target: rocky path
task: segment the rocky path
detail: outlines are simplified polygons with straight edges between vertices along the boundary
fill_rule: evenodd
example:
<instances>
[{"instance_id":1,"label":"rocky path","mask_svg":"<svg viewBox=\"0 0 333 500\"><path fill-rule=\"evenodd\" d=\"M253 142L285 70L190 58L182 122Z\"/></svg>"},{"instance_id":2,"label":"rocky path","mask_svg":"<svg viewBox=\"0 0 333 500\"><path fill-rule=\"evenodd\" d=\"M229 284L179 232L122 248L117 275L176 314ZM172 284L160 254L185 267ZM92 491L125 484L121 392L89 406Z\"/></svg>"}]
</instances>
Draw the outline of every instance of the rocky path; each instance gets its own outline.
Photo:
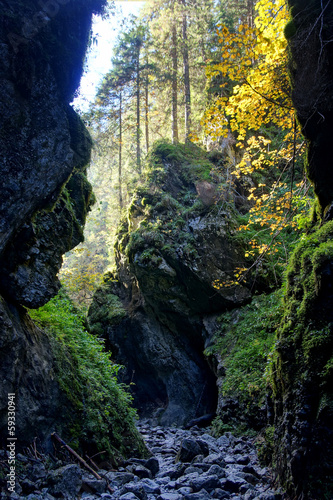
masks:
<instances>
[{"instance_id":1,"label":"rocky path","mask_svg":"<svg viewBox=\"0 0 333 500\"><path fill-rule=\"evenodd\" d=\"M25 499L34 500L40 499L51 500L58 498L94 500L98 499L113 500L191 500L227 499L262 500L281 500L286 497L272 487L269 471L260 467L252 440L245 438L236 438L228 433L216 439L203 430L196 428L189 430L173 428L152 427L141 421L139 428L152 454L148 460L132 459L116 472L103 470L98 472L105 479L99 480L74 464L66 465L47 472L44 463L26 463L26 474L22 473L16 492L9 497L3 488L1 498ZM112 489L112 493L107 488L107 482ZM19 458L24 462L25 457Z\"/></svg>"}]
</instances>

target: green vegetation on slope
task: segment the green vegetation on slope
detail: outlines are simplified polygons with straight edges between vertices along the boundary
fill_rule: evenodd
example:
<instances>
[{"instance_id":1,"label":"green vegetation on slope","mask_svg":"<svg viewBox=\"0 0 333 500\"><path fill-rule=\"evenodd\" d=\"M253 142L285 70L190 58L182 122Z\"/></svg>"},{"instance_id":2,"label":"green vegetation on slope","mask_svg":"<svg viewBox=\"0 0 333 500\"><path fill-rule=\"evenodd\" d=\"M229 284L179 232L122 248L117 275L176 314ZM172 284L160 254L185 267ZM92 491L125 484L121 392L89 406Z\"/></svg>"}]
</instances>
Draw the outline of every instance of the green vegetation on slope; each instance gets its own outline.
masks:
<instances>
[{"instance_id":1,"label":"green vegetation on slope","mask_svg":"<svg viewBox=\"0 0 333 500\"><path fill-rule=\"evenodd\" d=\"M274 440L273 466L277 466L282 484L293 492L295 483L314 498L332 498L333 487L332 480L332 469L333 459L331 426L333 415L333 338L332 334L333 318L332 301L333 221L329 221L308 235L304 235L291 256L287 272L282 321L277 332L276 348L274 352L270 379L275 399L277 425ZM287 413L292 415L294 433L291 443L288 434L289 420L282 417ZM282 470L281 463L288 464Z\"/></svg>"},{"instance_id":2,"label":"green vegetation on slope","mask_svg":"<svg viewBox=\"0 0 333 500\"><path fill-rule=\"evenodd\" d=\"M57 368L56 377L60 385L75 409L74 413L69 415L69 435L73 447L106 452L109 458L116 462L119 458L129 456L135 453L140 456L145 453L145 448L134 423L137 414L131 405L131 397L124 386L118 383L116 378L119 366L111 362L109 353L104 352L102 342L87 332L84 326L84 319L77 311L64 293L60 294L38 310L31 310L30 314L36 323L42 327L49 338Z\"/></svg>"},{"instance_id":3,"label":"green vegetation on slope","mask_svg":"<svg viewBox=\"0 0 333 500\"><path fill-rule=\"evenodd\" d=\"M264 421L261 409L265 402L268 369L271 363L271 352L274 345L276 328L278 327L282 315L281 292L276 291L268 295L263 295L255 297L250 304L230 312L225 313L219 317L220 327L214 338L214 345L206 350L206 355L215 355L219 357L225 371L220 388L220 392L223 398L237 399L237 403L232 410L218 412L218 415L214 422L214 433L220 433L230 430L243 433L249 426L257 430L261 427Z\"/></svg>"}]
</instances>

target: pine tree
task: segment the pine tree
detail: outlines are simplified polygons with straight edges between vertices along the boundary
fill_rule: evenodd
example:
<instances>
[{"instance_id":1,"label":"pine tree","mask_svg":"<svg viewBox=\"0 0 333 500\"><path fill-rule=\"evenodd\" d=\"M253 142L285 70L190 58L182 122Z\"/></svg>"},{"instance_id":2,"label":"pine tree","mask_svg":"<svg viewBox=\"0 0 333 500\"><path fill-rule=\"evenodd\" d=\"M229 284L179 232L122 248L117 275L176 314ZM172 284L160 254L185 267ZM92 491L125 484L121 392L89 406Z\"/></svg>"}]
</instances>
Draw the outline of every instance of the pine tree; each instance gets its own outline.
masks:
<instances>
[{"instance_id":1,"label":"pine tree","mask_svg":"<svg viewBox=\"0 0 333 500\"><path fill-rule=\"evenodd\" d=\"M184 85L185 107L185 142L189 142L190 138L191 120L191 101L190 78L189 61L188 32L187 34L188 28L187 26L188 22L187 5L186 0L182 0L183 7L182 22L182 49L183 57L184 79Z\"/></svg>"},{"instance_id":2,"label":"pine tree","mask_svg":"<svg viewBox=\"0 0 333 500\"><path fill-rule=\"evenodd\" d=\"M132 26L126 31L122 33L115 50L116 58L114 62L114 72L119 74L119 77L124 78L125 82L132 87L136 102L136 126L136 162L138 173L141 174L141 90L142 78L141 74L142 70L141 57L141 52L143 44L143 28L137 23L135 18L132 18Z\"/></svg>"}]
</instances>

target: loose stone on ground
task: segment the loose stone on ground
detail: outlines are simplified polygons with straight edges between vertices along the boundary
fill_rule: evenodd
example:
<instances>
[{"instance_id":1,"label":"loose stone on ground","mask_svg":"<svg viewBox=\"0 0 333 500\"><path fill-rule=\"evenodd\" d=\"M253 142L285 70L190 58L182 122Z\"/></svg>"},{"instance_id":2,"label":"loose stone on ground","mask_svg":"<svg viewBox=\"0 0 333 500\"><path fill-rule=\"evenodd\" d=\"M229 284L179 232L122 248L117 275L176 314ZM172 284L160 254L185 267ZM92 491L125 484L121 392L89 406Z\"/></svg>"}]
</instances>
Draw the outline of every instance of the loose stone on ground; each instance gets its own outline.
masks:
<instances>
[{"instance_id":1,"label":"loose stone on ground","mask_svg":"<svg viewBox=\"0 0 333 500\"><path fill-rule=\"evenodd\" d=\"M73 464L68 464L47 472L43 464L27 465L27 474L21 474L16 493L12 498L34 500L40 499L51 500L62 498L69 500L81 499L86 500L208 500L212 499L279 500L288 498L273 487L269 471L259 465L255 448L252 439L236 438L228 432L217 440L204 430L195 427L188 430L173 428L151 427L148 422L140 422L138 426L152 455L148 460L132 458L123 464L118 471L98 471L103 480L97 480L93 475ZM3 491L0 498L11 498ZM108 482L113 492L107 489Z\"/></svg>"}]
</instances>

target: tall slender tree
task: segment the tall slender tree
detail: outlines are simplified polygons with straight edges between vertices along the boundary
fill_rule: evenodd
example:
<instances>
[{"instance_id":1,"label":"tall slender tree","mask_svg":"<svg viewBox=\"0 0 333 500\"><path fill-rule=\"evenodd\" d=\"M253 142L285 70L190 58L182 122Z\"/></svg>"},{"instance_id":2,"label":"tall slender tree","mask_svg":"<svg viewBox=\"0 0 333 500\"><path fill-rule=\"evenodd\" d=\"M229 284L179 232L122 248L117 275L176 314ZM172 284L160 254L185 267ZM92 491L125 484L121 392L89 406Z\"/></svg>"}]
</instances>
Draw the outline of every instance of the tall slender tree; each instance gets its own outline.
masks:
<instances>
[{"instance_id":1,"label":"tall slender tree","mask_svg":"<svg viewBox=\"0 0 333 500\"><path fill-rule=\"evenodd\" d=\"M102 125L101 130L95 135L96 141L101 143L105 150L105 145L111 141L112 147L109 154L114 154L114 144L118 152L118 197L120 210L123 208L122 168L123 126L123 117L124 95L126 91L125 86L125 81L120 74L111 71L104 79L97 95L96 103L99 107L95 106L95 121L99 121Z\"/></svg>"},{"instance_id":2,"label":"tall slender tree","mask_svg":"<svg viewBox=\"0 0 333 500\"><path fill-rule=\"evenodd\" d=\"M136 22L136 18L132 18L130 28L124 32L119 39L115 50L116 56L116 64L114 64L114 71L118 71L125 79L127 84L132 86L133 92L136 102L136 112L135 110L136 120L135 124L136 130L136 163L139 174L141 173L141 85L142 81L141 74L142 68L141 59L141 51L143 44L143 29L141 25Z\"/></svg>"},{"instance_id":3,"label":"tall slender tree","mask_svg":"<svg viewBox=\"0 0 333 500\"><path fill-rule=\"evenodd\" d=\"M171 49L172 69L172 73L171 77L172 81L172 142L175 143L179 141L178 130L178 50L177 29L175 15L175 1L173 0L172 5L172 14L171 37Z\"/></svg>"},{"instance_id":4,"label":"tall slender tree","mask_svg":"<svg viewBox=\"0 0 333 500\"><path fill-rule=\"evenodd\" d=\"M186 0L182 0L183 7L182 20L182 48L183 58L184 80L184 86L185 108L185 142L189 142L190 138L191 120L191 98L190 81L189 58L188 36L187 29L187 5Z\"/></svg>"},{"instance_id":5,"label":"tall slender tree","mask_svg":"<svg viewBox=\"0 0 333 500\"><path fill-rule=\"evenodd\" d=\"M119 194L119 205L121 210L123 207L122 181L122 141L123 141L122 137L123 135L122 130L123 126L122 121L122 116L123 112L122 107L123 103L122 94L122 90L120 87L119 94L119 141L118 168L118 172Z\"/></svg>"}]
</instances>

